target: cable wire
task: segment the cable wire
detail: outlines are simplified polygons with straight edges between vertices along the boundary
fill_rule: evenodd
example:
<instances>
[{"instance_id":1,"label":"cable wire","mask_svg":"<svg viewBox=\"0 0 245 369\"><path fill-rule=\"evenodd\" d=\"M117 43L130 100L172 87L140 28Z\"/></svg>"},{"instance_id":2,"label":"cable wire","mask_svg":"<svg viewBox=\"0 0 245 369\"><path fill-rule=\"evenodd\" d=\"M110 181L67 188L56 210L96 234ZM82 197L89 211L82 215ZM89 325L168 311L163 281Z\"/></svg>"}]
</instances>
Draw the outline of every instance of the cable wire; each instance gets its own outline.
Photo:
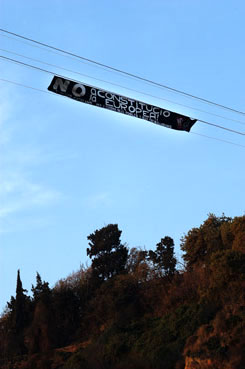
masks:
<instances>
[{"instance_id":1,"label":"cable wire","mask_svg":"<svg viewBox=\"0 0 245 369\"><path fill-rule=\"evenodd\" d=\"M79 60L75 57L55 51L51 49L44 48L37 45L26 42L21 39L17 39L13 37L5 35L0 33L0 36L3 37L13 40L32 47L35 48L39 48L37 49L42 50L51 53L55 55L62 56L68 58L72 60L75 60L87 65L90 65L91 67L91 63L81 60ZM108 71L108 70L108 69L101 67L98 68L100 68L106 71ZM93 67L98 67L97 65L92 64ZM116 72L112 71L109 70L109 72L113 73L117 73Z\"/></svg>"},{"instance_id":2,"label":"cable wire","mask_svg":"<svg viewBox=\"0 0 245 369\"><path fill-rule=\"evenodd\" d=\"M43 93L58 97L65 97L64 95L54 94L51 92L47 91L37 88L27 85L17 82L1 78L0 77L0 81L1 81L15 85L29 89L37 91ZM222 142L234 145L240 147L245 148L245 145L238 144L231 141L229 141L206 135L191 131L190 133L204 137Z\"/></svg>"},{"instance_id":3,"label":"cable wire","mask_svg":"<svg viewBox=\"0 0 245 369\"><path fill-rule=\"evenodd\" d=\"M79 55L62 49L56 47L24 36L4 29L0 29L0 31L28 41L45 47L51 49L61 52L61 53L69 55L81 60L86 61L95 65L106 68L119 73L139 80L145 82L149 83L155 86L169 90L186 96L220 108L231 111L231 112L240 114L244 116L245 112L223 105L201 97L197 96L169 86L148 79L132 73L127 72L122 70L96 61Z\"/></svg>"},{"instance_id":4,"label":"cable wire","mask_svg":"<svg viewBox=\"0 0 245 369\"><path fill-rule=\"evenodd\" d=\"M243 135L244 137L245 133L231 129L225 127L212 123L202 120L198 120L198 121L208 125L214 126L221 129L224 129L233 133L240 134L238 135Z\"/></svg>"},{"instance_id":5,"label":"cable wire","mask_svg":"<svg viewBox=\"0 0 245 369\"><path fill-rule=\"evenodd\" d=\"M34 90L40 92L48 94L54 96L64 96L62 95L54 94L51 92L47 91L37 88L27 85L17 82L16 82L9 80L1 78L0 77L0 81L1 81L12 84L23 87L25 88Z\"/></svg>"},{"instance_id":6,"label":"cable wire","mask_svg":"<svg viewBox=\"0 0 245 369\"><path fill-rule=\"evenodd\" d=\"M14 55L33 61L46 65L50 66L69 72L93 79L97 81L98 81L109 84L126 89L130 91L136 92L146 96L152 97L161 100L190 109L200 112L204 113L220 118L230 121L232 121L240 124L245 125L245 122L238 120L230 118L224 117L224 116L213 113L207 111L183 104L167 99L154 95L139 91L139 90L134 89L115 83L111 82L101 79L93 77L92 76L69 69L45 62L38 59L28 57L22 54L17 53L4 49L0 49L0 51L3 51L8 53Z\"/></svg>"},{"instance_id":7,"label":"cable wire","mask_svg":"<svg viewBox=\"0 0 245 369\"><path fill-rule=\"evenodd\" d=\"M240 144L234 143L234 142L221 139L206 135L191 131L190 133L189 131L189 133L197 135L211 139L223 142L229 144L230 144L244 148L245 148L245 146Z\"/></svg>"},{"instance_id":8,"label":"cable wire","mask_svg":"<svg viewBox=\"0 0 245 369\"><path fill-rule=\"evenodd\" d=\"M60 75L57 74L51 71L49 71L45 69L34 66L30 64L24 63L15 59L10 58L0 55L0 59L1 58L14 63L27 67L41 71L52 75L56 75L62 78L68 79L68 77ZM221 129L237 134L241 135L245 135L245 133L227 128L216 124L201 120L198 120L198 121L218 128ZM80 83L80 81L76 81L76 80L74 81Z\"/></svg>"}]
</instances>

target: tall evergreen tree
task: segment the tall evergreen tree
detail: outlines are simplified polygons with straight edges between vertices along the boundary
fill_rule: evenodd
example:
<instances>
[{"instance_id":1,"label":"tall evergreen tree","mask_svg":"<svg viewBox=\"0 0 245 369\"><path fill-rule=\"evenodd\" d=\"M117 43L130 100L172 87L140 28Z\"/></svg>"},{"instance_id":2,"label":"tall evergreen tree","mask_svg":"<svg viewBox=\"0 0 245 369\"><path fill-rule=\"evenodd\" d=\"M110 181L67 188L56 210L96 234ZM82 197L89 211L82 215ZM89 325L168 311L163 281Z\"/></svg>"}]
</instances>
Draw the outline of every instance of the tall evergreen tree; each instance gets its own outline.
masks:
<instances>
[{"instance_id":1,"label":"tall evergreen tree","mask_svg":"<svg viewBox=\"0 0 245 369\"><path fill-rule=\"evenodd\" d=\"M12 295L10 302L8 305L10 312L11 328L9 332L10 337L12 337L12 347L9 348L9 352L13 354L22 354L26 352L26 348L24 342L24 330L28 323L28 319L29 305L30 299L26 294L27 290L23 289L22 282L20 276L20 269L17 273L16 294L15 299Z\"/></svg>"},{"instance_id":2,"label":"tall evergreen tree","mask_svg":"<svg viewBox=\"0 0 245 369\"><path fill-rule=\"evenodd\" d=\"M25 293L28 290L23 289L22 284L22 282L20 276L20 270L18 270L17 275L16 295L15 308L15 321L17 334L23 331L27 318L27 302L28 298Z\"/></svg>"},{"instance_id":3,"label":"tall evergreen tree","mask_svg":"<svg viewBox=\"0 0 245 369\"><path fill-rule=\"evenodd\" d=\"M42 300L46 302L48 301L51 293L51 291L49 287L49 283L44 281L43 282L40 275L37 271L36 278L36 284L35 288L32 284L32 288L31 290L33 294L34 301L36 302L41 299Z\"/></svg>"},{"instance_id":4,"label":"tall evergreen tree","mask_svg":"<svg viewBox=\"0 0 245 369\"><path fill-rule=\"evenodd\" d=\"M155 265L160 274L169 276L174 274L176 266L176 259L174 255L174 242L172 238L167 236L163 238L162 238L160 242L156 245L156 250L154 251L150 250L149 253L149 258Z\"/></svg>"},{"instance_id":5,"label":"tall evergreen tree","mask_svg":"<svg viewBox=\"0 0 245 369\"><path fill-rule=\"evenodd\" d=\"M118 224L110 224L98 230L88 236L89 244L90 248L87 248L87 254L92 260L92 266L93 274L97 277L102 281L108 279L125 271L125 266L127 261L128 255L128 250L125 245L121 244L120 236L122 232L118 228Z\"/></svg>"}]
</instances>

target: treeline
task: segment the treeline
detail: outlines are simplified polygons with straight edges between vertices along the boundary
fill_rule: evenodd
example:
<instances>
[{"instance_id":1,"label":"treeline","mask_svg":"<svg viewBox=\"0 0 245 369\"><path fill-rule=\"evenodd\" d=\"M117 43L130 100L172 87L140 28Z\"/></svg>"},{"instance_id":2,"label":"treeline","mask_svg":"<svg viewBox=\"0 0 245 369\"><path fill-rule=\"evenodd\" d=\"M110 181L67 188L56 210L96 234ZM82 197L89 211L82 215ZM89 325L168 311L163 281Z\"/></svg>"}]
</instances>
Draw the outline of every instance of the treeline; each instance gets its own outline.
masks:
<instances>
[{"instance_id":1,"label":"treeline","mask_svg":"<svg viewBox=\"0 0 245 369\"><path fill-rule=\"evenodd\" d=\"M174 252L174 242L170 236L163 237L153 250L129 248L121 242L121 232L116 224L110 224L89 235L87 253L91 260L91 265L87 268L83 267L78 271L61 280L51 289L48 282L43 281L38 272L29 297L22 285L20 271L17 272L16 295L8 302L7 307L0 320L0 368L5 369L21 368L26 369L124 369L190 369L194 368L245 369L245 333L244 329L245 311L245 216L232 218L210 214L204 223L198 228L191 229L181 240L184 264L179 267Z\"/></svg>"}]
</instances>

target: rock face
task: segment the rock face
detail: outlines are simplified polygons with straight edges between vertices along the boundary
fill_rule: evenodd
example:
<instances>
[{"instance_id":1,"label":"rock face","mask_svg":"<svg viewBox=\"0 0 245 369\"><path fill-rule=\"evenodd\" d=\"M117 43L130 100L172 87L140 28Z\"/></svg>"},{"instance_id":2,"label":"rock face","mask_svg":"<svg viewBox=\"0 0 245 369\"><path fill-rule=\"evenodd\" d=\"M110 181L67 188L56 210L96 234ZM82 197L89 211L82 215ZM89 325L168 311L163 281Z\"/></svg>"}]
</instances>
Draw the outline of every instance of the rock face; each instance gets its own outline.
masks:
<instances>
[{"instance_id":1,"label":"rock face","mask_svg":"<svg viewBox=\"0 0 245 369\"><path fill-rule=\"evenodd\" d=\"M196 358L186 357L185 364L185 369L218 369L216 365L211 361L213 360L207 359L203 360L198 358Z\"/></svg>"}]
</instances>

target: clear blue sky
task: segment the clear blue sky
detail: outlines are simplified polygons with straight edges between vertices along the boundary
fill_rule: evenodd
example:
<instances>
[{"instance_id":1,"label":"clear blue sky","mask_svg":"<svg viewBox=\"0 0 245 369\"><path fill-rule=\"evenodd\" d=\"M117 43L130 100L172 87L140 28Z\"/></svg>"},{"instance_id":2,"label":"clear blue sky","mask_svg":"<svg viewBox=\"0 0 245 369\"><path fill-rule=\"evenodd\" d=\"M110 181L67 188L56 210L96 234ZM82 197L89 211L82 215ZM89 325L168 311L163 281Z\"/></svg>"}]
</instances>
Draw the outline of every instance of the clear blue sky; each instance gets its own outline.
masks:
<instances>
[{"instance_id":1,"label":"clear blue sky","mask_svg":"<svg viewBox=\"0 0 245 369\"><path fill-rule=\"evenodd\" d=\"M167 234L174 238L178 257L181 236L194 226L199 226L211 211L219 216L223 212L228 216L243 215L245 210L244 197L245 180L244 163L245 149L185 132L179 132L155 125L148 122L84 104L62 97L30 90L0 81L0 279L1 283L0 302L1 310L15 292L17 269L20 268L24 287L29 290L35 281L36 270L52 287L57 280L66 276L88 260L86 255L87 235L109 223L117 223L122 231L122 241L128 243L129 247L139 246L153 249L158 241ZM244 26L245 6L244 1L159 0L109 1L96 0L68 1L57 0L37 2L33 1L0 0L0 27L73 52L97 61L244 111L245 86L244 69L245 61ZM0 48L91 76L87 77L28 61L33 64L81 81L154 104L174 111L245 132L244 124L230 121L162 100L166 99L195 108L245 122L245 117L186 98L84 63L42 50L6 37L1 33ZM53 76L0 60L0 78L46 90ZM245 138L197 122L191 131L245 145ZM26 59L1 51L0 54L29 63ZM140 91L134 92L111 84L115 83ZM108 82L99 82L92 78L102 79ZM150 94L156 97L145 96L139 92Z\"/></svg>"}]
</instances>

